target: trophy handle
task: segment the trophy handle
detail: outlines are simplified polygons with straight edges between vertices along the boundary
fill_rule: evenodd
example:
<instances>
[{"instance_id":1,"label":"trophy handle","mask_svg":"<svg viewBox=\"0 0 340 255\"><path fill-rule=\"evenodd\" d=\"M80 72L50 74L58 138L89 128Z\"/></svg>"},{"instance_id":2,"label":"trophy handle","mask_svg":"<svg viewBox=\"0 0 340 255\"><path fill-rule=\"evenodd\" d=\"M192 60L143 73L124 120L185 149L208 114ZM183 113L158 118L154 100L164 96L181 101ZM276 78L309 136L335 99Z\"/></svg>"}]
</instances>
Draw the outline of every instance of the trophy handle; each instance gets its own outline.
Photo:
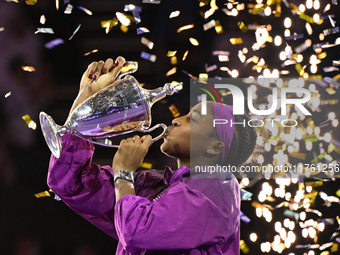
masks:
<instances>
[{"instance_id":1,"label":"trophy handle","mask_svg":"<svg viewBox=\"0 0 340 255\"><path fill-rule=\"evenodd\" d=\"M149 129L147 129L147 124L143 122L138 128L137 126L137 130L132 130L128 132L139 131L145 133L151 132L157 128L161 127L163 128L163 132L159 135L151 140L151 144L156 141L157 141L162 138L162 137L166 131L167 127L165 124L158 124ZM94 141L86 138L84 137L76 131L74 131L73 134L78 136L80 138L87 141L92 143L95 144L107 147L115 148L119 148L119 145L114 145L101 142Z\"/></svg>"},{"instance_id":2,"label":"trophy handle","mask_svg":"<svg viewBox=\"0 0 340 255\"><path fill-rule=\"evenodd\" d=\"M145 122L144 122L139 126L139 130L137 131L140 131L144 133L150 132L154 130L159 127L162 127L163 128L163 132L159 135L151 140L151 144L156 141L157 141L162 138L167 129L167 126L165 124L161 123L162 124L157 124L151 128L149 129L147 129L147 126Z\"/></svg>"},{"instance_id":3,"label":"trophy handle","mask_svg":"<svg viewBox=\"0 0 340 255\"><path fill-rule=\"evenodd\" d=\"M131 70L121 74L118 76L117 80L122 80L124 76L129 75L127 74L135 73L138 69L138 64L136 62L130 61L125 62L129 64L129 65L133 65L134 67L135 68Z\"/></svg>"}]
</instances>

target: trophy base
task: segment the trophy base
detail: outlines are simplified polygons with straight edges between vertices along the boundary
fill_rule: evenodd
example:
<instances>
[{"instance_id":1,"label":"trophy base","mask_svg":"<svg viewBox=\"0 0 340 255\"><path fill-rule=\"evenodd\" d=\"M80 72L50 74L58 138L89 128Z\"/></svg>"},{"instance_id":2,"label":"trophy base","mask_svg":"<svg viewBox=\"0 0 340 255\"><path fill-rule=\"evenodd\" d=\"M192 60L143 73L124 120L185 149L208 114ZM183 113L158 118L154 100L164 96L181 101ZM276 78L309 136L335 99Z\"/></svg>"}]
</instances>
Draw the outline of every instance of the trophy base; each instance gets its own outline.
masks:
<instances>
[{"instance_id":1,"label":"trophy base","mask_svg":"<svg viewBox=\"0 0 340 255\"><path fill-rule=\"evenodd\" d=\"M53 155L57 158L61 157L60 156L61 151L62 147L61 137L58 130L58 127L52 118L44 112L40 112L39 118L42 131L46 142Z\"/></svg>"}]
</instances>

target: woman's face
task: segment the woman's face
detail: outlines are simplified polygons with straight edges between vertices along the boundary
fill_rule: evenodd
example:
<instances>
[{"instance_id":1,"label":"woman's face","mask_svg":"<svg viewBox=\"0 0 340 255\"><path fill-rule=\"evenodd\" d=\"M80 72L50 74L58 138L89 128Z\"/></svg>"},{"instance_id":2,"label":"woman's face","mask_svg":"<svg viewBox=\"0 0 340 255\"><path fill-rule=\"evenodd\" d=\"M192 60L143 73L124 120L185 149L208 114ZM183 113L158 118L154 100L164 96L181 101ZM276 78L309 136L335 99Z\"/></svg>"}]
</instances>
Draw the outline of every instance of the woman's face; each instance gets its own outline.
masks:
<instances>
[{"instance_id":1,"label":"woman's face","mask_svg":"<svg viewBox=\"0 0 340 255\"><path fill-rule=\"evenodd\" d=\"M206 152L213 140L210 135L214 128L213 125L213 110L211 104L207 104L207 114L202 116L201 111L201 104L199 103L192 108L188 114L177 118L172 121L172 125L168 127L168 129L164 137L164 141L161 147L161 151L167 155L172 157L179 158L190 158L190 152L192 157L195 156L201 156Z\"/></svg>"}]
</instances>

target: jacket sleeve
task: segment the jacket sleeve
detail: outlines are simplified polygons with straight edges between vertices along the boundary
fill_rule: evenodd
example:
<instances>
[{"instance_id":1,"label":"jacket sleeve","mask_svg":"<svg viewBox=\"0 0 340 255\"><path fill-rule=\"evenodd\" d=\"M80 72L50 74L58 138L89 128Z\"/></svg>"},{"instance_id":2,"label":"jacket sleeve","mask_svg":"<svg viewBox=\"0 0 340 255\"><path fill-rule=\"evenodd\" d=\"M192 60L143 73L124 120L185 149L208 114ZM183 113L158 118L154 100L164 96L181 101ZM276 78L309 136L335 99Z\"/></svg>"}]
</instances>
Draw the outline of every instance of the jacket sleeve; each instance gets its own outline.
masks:
<instances>
[{"instance_id":1,"label":"jacket sleeve","mask_svg":"<svg viewBox=\"0 0 340 255\"><path fill-rule=\"evenodd\" d=\"M94 152L94 148L93 144L74 135L66 133L62 138L62 151L60 157L56 158L52 155L50 161L47 180L48 185L57 196L59 196L64 203L76 212L109 235L117 239L117 235L115 230L114 223L115 190L113 182L113 170L108 166L102 166L92 163L92 157Z\"/></svg>"},{"instance_id":2,"label":"jacket sleeve","mask_svg":"<svg viewBox=\"0 0 340 255\"><path fill-rule=\"evenodd\" d=\"M152 250L194 249L200 246L227 243L233 242L235 235L235 224L232 222L234 217L230 217L231 212L223 211L201 192L191 188L185 183L180 182L173 185L156 201L150 201L143 197L128 195L121 198L115 205L115 224L118 237L126 250L132 253L145 249Z\"/></svg>"}]
</instances>

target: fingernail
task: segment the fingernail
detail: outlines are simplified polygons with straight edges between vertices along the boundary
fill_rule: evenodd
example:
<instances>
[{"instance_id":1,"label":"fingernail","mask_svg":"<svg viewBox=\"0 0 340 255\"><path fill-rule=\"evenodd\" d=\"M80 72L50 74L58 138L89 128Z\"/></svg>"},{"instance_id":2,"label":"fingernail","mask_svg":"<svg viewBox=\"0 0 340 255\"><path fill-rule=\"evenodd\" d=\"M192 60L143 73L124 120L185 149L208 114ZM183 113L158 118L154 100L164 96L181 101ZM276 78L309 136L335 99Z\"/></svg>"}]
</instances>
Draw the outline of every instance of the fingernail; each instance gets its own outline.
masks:
<instances>
[{"instance_id":1,"label":"fingernail","mask_svg":"<svg viewBox=\"0 0 340 255\"><path fill-rule=\"evenodd\" d=\"M127 62L126 61L123 65L124 68L126 66L130 63Z\"/></svg>"},{"instance_id":2,"label":"fingernail","mask_svg":"<svg viewBox=\"0 0 340 255\"><path fill-rule=\"evenodd\" d=\"M92 78L93 76L93 74L89 74L89 78Z\"/></svg>"},{"instance_id":3,"label":"fingernail","mask_svg":"<svg viewBox=\"0 0 340 255\"><path fill-rule=\"evenodd\" d=\"M116 67L120 64L119 63L117 60L114 65L114 67Z\"/></svg>"},{"instance_id":4,"label":"fingernail","mask_svg":"<svg viewBox=\"0 0 340 255\"><path fill-rule=\"evenodd\" d=\"M93 80L96 80L98 77L97 73L96 75L95 73L92 77Z\"/></svg>"}]
</instances>

